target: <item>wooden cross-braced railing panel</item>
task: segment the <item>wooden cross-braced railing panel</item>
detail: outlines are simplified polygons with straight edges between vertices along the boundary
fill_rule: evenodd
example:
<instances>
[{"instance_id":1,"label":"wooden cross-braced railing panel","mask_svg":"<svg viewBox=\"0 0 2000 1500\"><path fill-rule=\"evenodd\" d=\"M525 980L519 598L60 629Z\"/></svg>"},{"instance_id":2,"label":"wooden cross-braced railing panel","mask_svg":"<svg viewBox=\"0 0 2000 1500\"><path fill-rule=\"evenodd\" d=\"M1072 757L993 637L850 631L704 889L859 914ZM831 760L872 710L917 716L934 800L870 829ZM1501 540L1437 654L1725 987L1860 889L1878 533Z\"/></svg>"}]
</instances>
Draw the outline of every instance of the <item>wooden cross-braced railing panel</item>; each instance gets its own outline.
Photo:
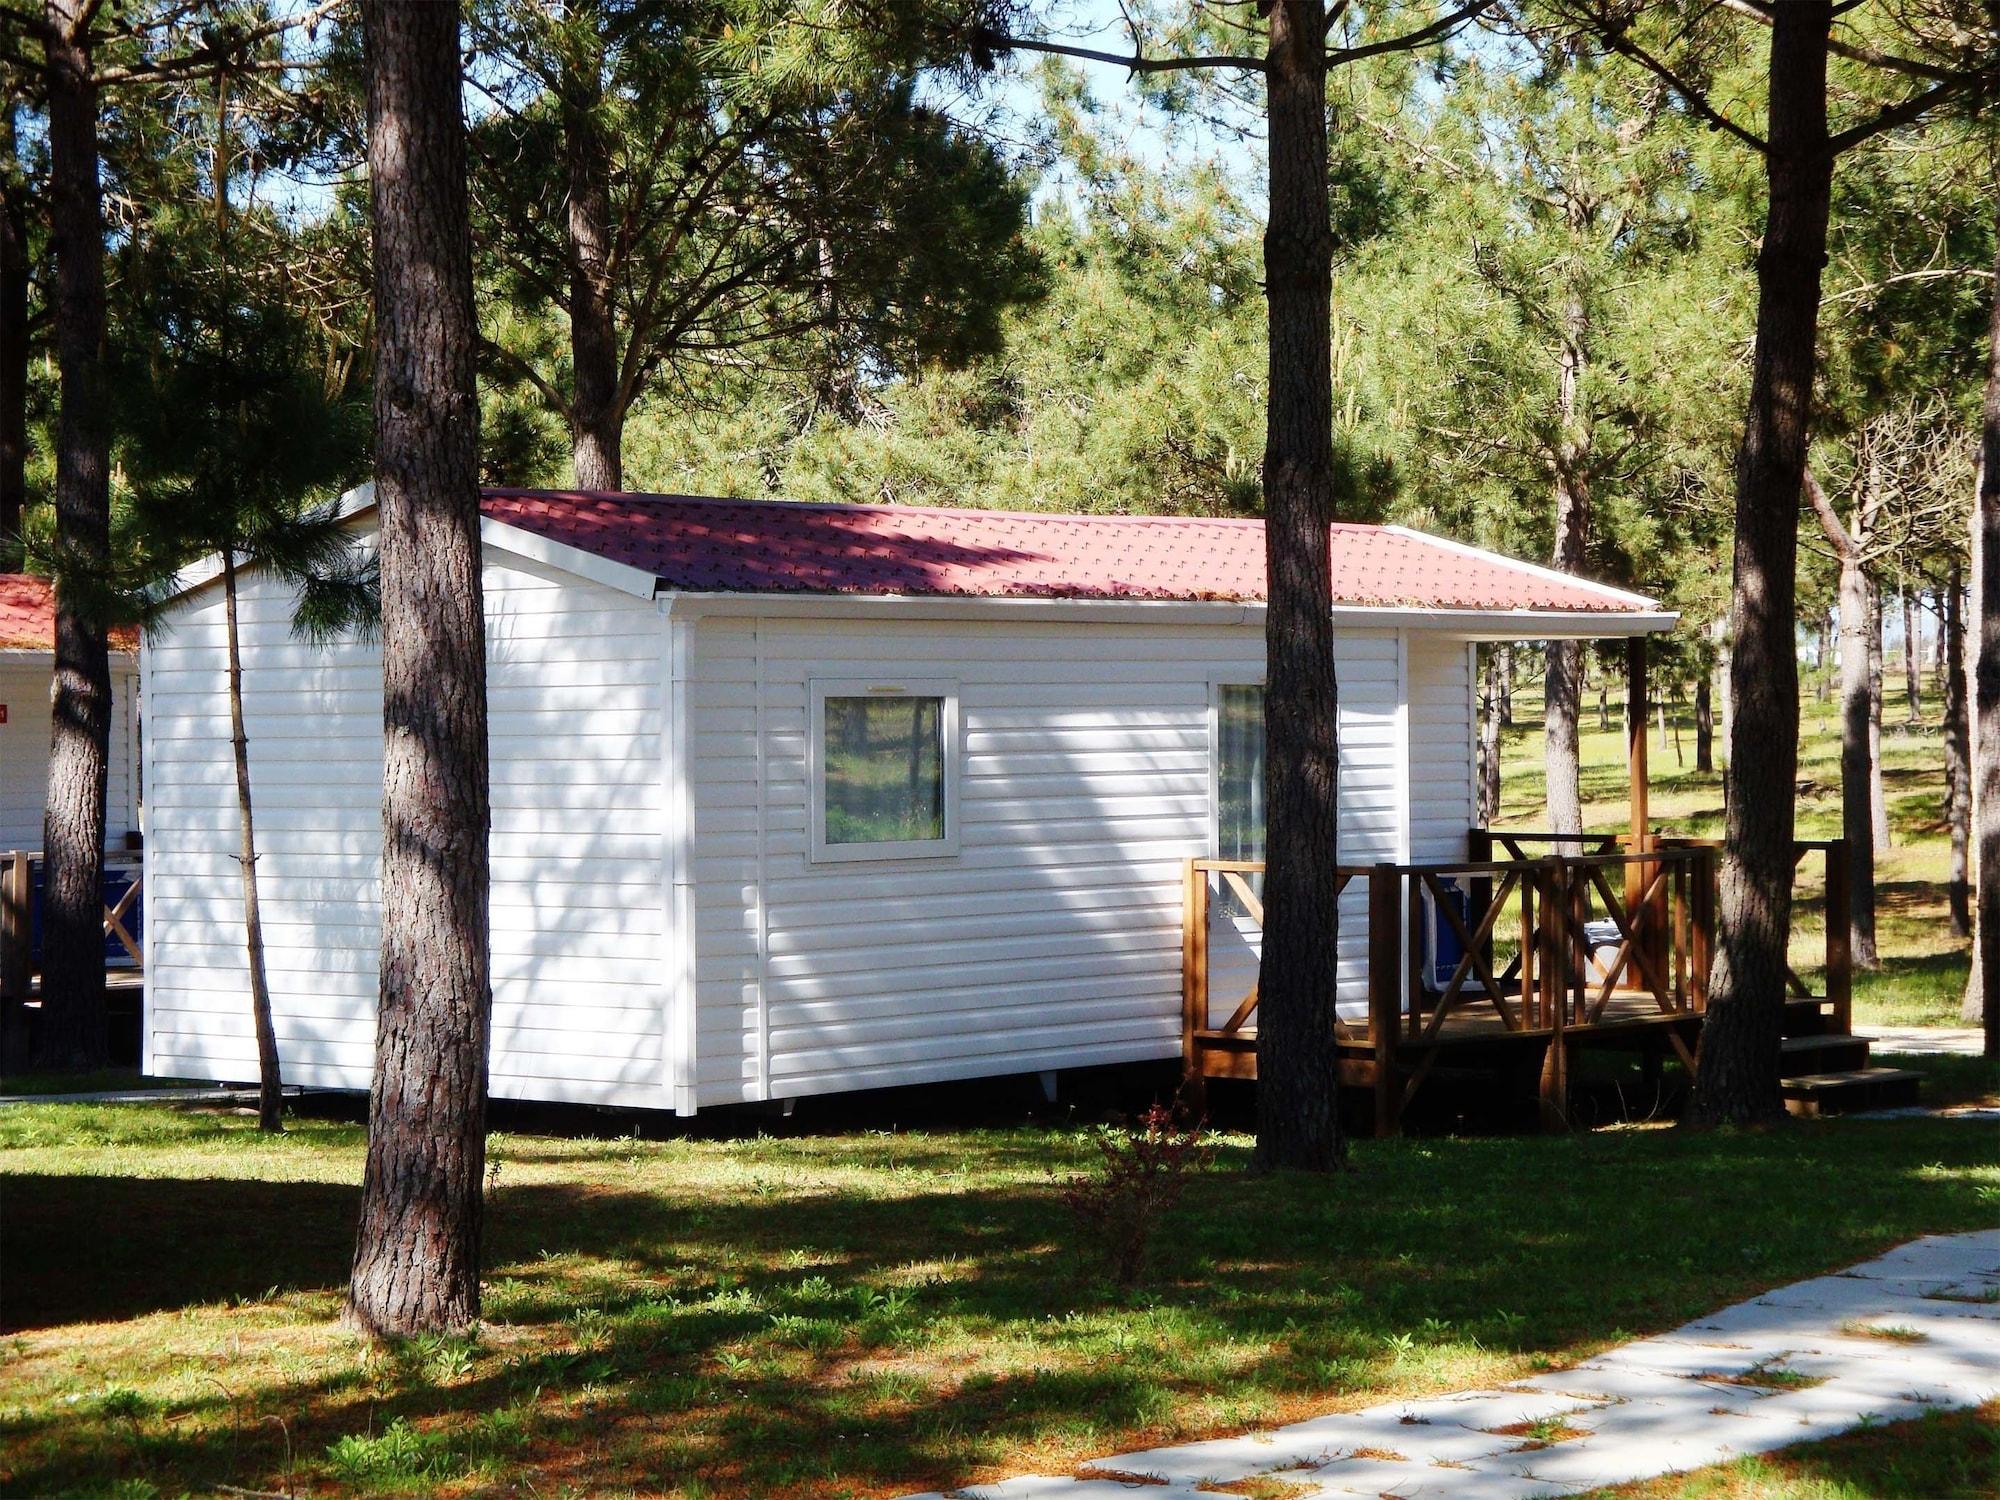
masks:
<instances>
[{"instance_id":1,"label":"wooden cross-braced railing panel","mask_svg":"<svg viewBox=\"0 0 2000 1500\"><path fill-rule=\"evenodd\" d=\"M25 999L30 993L36 968L34 929L34 868L43 861L40 851L0 851L0 998ZM135 851L106 851L105 862L106 886L116 892L104 905L102 932L136 965L143 965L143 944L134 929L133 915L142 909L144 874L143 856ZM123 890L115 889L118 878L124 877Z\"/></svg>"},{"instance_id":2,"label":"wooden cross-braced railing panel","mask_svg":"<svg viewBox=\"0 0 2000 1500\"><path fill-rule=\"evenodd\" d=\"M1213 912L1213 899L1217 885L1236 900L1244 917L1261 932L1265 917L1263 901L1247 877L1264 872L1262 861L1198 859L1188 861L1185 891L1184 932L1184 1028L1191 1046L1193 1032L1202 1031L1221 1036L1242 1036L1256 1010L1260 995L1254 981L1219 1028L1211 1025L1209 982L1209 925ZM1342 896L1360 870L1343 869L1335 871L1335 896Z\"/></svg>"}]
</instances>

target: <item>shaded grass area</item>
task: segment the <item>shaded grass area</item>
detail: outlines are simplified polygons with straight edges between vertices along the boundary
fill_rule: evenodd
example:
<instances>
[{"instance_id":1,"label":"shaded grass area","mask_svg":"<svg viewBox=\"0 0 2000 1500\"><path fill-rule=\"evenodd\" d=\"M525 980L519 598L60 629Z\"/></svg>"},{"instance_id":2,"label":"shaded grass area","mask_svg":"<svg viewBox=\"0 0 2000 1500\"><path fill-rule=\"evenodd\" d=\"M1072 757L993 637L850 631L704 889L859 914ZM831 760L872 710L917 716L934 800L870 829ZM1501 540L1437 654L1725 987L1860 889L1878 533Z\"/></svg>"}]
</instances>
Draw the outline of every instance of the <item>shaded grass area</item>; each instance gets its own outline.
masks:
<instances>
[{"instance_id":1,"label":"shaded grass area","mask_svg":"<svg viewBox=\"0 0 2000 1500\"><path fill-rule=\"evenodd\" d=\"M1900 721L1899 696L1883 729L1884 786L1893 842L1876 854L1880 970L1855 974L1854 1011L1856 1022L1889 1025L1958 1025L1969 960L1969 944L1951 933L1948 904L1949 836L1943 813L1944 777L1938 703L1927 697L1925 719L1913 726ZM1696 771L1692 711L1684 704L1668 712L1669 742L1663 749L1655 727L1649 741L1650 807L1656 828L1681 836L1721 838L1724 807L1721 773ZM1799 838L1837 838L1841 829L1839 727L1834 704L1818 702L1816 674L1803 673L1797 828ZM1536 831L1546 824L1540 685L1524 674L1515 691L1516 725L1503 736L1502 811L1496 826ZM1579 738L1585 826L1592 831L1623 832L1630 816L1623 722L1614 707L1610 729L1600 729L1593 692L1588 694ZM1817 858L1805 864L1794 931L1793 964L1810 983L1823 966L1824 924ZM1671 736L1678 728L1682 754L1676 759ZM1716 756L1727 752L1717 729Z\"/></svg>"},{"instance_id":2,"label":"shaded grass area","mask_svg":"<svg viewBox=\"0 0 2000 1500\"><path fill-rule=\"evenodd\" d=\"M37 1095L108 1092L121 1090L214 1087L202 1081L144 1076L137 1068L109 1068L97 1070L0 1074L0 1095Z\"/></svg>"},{"instance_id":3,"label":"shaded grass area","mask_svg":"<svg viewBox=\"0 0 2000 1500\"><path fill-rule=\"evenodd\" d=\"M1355 1172L1334 1180L1248 1174L1246 1139L1224 1137L1218 1170L1195 1181L1141 1294L1113 1294L1058 1203L1053 1181L1094 1156L1087 1131L1068 1127L865 1129L818 1137L645 1141L495 1135L486 1327L479 1336L372 1352L337 1328L363 1149L358 1126L306 1119L275 1140L233 1115L189 1109L18 1106L0 1116L0 1314L10 1328L0 1406L0 1490L28 1495L171 1495L225 1484L302 1493L877 1496L1030 1470L1064 1472L1098 1453L1527 1375L1772 1286L1870 1256L1914 1234L1985 1227L2000 1209L2000 1170L1987 1131L1938 1121L1834 1122L1701 1136L1636 1127L1563 1138L1412 1140L1358 1143Z\"/></svg>"},{"instance_id":4,"label":"shaded grass area","mask_svg":"<svg viewBox=\"0 0 2000 1500\"><path fill-rule=\"evenodd\" d=\"M1870 1426L1833 1439L1801 1445L1737 1463L1593 1493L1584 1500L1968 1500L2000 1494L2000 1402L1972 1410L1930 1414L1911 1421Z\"/></svg>"}]
</instances>

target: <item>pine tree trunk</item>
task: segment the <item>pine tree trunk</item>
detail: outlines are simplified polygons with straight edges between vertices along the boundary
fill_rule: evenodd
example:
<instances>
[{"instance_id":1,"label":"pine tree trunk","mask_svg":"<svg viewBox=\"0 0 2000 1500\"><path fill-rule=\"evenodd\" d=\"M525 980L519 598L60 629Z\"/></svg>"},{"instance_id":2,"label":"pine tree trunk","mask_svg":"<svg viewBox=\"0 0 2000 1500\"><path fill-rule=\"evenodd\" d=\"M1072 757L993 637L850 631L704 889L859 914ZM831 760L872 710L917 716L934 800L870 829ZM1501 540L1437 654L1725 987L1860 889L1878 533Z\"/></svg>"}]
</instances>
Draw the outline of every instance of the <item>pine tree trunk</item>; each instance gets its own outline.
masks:
<instances>
[{"instance_id":1,"label":"pine tree trunk","mask_svg":"<svg viewBox=\"0 0 2000 1500\"><path fill-rule=\"evenodd\" d=\"M1512 694L1514 683L1514 649L1511 644L1501 646L1497 653L1499 661L1499 687L1498 700L1499 722L1502 729L1511 729L1514 725Z\"/></svg>"},{"instance_id":2,"label":"pine tree trunk","mask_svg":"<svg viewBox=\"0 0 2000 1500\"><path fill-rule=\"evenodd\" d=\"M253 805L244 714L238 604L238 572L233 552L225 550L222 558L228 663L227 667L232 746L239 818L239 849L245 929L246 956L259 1061L259 1130L267 1132L283 1132L282 1078L268 982L258 876Z\"/></svg>"},{"instance_id":3,"label":"pine tree trunk","mask_svg":"<svg viewBox=\"0 0 2000 1500\"><path fill-rule=\"evenodd\" d=\"M1965 674L1961 564L1955 556L1950 562L1946 587L1941 596L1942 615L1941 644L1944 655L1940 676L1943 694L1943 734L1947 792L1946 809L1951 851L1948 893L1953 932L1961 938L1973 935L1969 859L1971 808L1970 747Z\"/></svg>"},{"instance_id":4,"label":"pine tree trunk","mask_svg":"<svg viewBox=\"0 0 2000 1500\"><path fill-rule=\"evenodd\" d=\"M1871 577L1865 580L1868 613L1868 623L1865 635L1868 657L1868 717L1867 736L1868 758L1868 803L1875 849L1888 849L1893 843L1887 816L1885 790L1882 771L1882 726L1884 706L1884 682L1882 636L1884 623L1880 588Z\"/></svg>"},{"instance_id":5,"label":"pine tree trunk","mask_svg":"<svg viewBox=\"0 0 2000 1500\"><path fill-rule=\"evenodd\" d=\"M1560 426L1555 461L1553 567L1562 572L1580 574L1587 560L1590 523L1590 499L1585 467L1590 449L1589 432L1580 415L1579 386L1585 370L1588 323L1580 301L1572 296L1566 306L1558 370L1557 415ZM1561 834L1581 834L1582 828L1579 752L1579 726L1584 658L1582 643L1570 639L1548 642L1544 716L1546 795L1549 831Z\"/></svg>"},{"instance_id":6,"label":"pine tree trunk","mask_svg":"<svg viewBox=\"0 0 2000 1500\"><path fill-rule=\"evenodd\" d=\"M619 357L611 302L609 185L610 151L598 121L603 105L603 47L596 5L572 6L569 20L574 31L563 76L563 120L568 180L568 242L571 265L569 309L573 368L572 431L574 481L580 489L614 491L622 489L622 440L624 408L619 396Z\"/></svg>"},{"instance_id":7,"label":"pine tree trunk","mask_svg":"<svg viewBox=\"0 0 2000 1500\"><path fill-rule=\"evenodd\" d=\"M1781 1112L1778 1072L1792 902L1799 707L1795 633L1797 522L1809 443L1822 267L1826 257L1832 162L1827 137L1826 75L1832 8L1828 0L1792 0L1771 10L1767 226L1757 263L1759 296L1751 396L1737 461L1730 681L1732 707L1718 944L1689 1117L1704 1125L1772 1119Z\"/></svg>"},{"instance_id":8,"label":"pine tree trunk","mask_svg":"<svg viewBox=\"0 0 2000 1500\"><path fill-rule=\"evenodd\" d=\"M1714 769L1713 757L1714 721L1710 675L1704 671L1697 679L1694 686L1694 710L1696 745L1696 771L1711 774Z\"/></svg>"},{"instance_id":9,"label":"pine tree trunk","mask_svg":"<svg viewBox=\"0 0 2000 1500\"><path fill-rule=\"evenodd\" d=\"M487 724L474 372L475 339L456 5L363 0L374 255L376 484L380 518L381 623L385 727L380 998L363 1197L347 1310L350 1324L381 1337L469 1326L478 1316L490 1007Z\"/></svg>"},{"instance_id":10,"label":"pine tree trunk","mask_svg":"<svg viewBox=\"0 0 2000 1500\"><path fill-rule=\"evenodd\" d=\"M1968 1020L1979 1019L1985 1028L1985 1056L2000 1059L2000 255L1996 258L1982 422L1980 474L1972 538L1974 613L1977 629L1972 667L1972 765L1975 903L1974 961L1966 1005ZM2000 203L2000 156L1995 156L1995 201Z\"/></svg>"},{"instance_id":11,"label":"pine tree trunk","mask_svg":"<svg viewBox=\"0 0 2000 1500\"><path fill-rule=\"evenodd\" d=\"M104 611L99 596L109 561L109 453L100 359L106 320L96 92L87 27L92 8L83 0L47 0L47 135L50 158L50 218L56 267L56 330L61 402L56 457L55 510L58 559L51 745L44 830L43 1012L35 1048L39 1067L103 1067L108 1055L104 985L103 879L111 687Z\"/></svg>"},{"instance_id":12,"label":"pine tree trunk","mask_svg":"<svg viewBox=\"0 0 2000 1500\"><path fill-rule=\"evenodd\" d=\"M1903 620L1904 644L1905 690L1908 722L1913 725L1920 723L1922 718L1920 629L1919 618L1912 592L1906 584L1899 587Z\"/></svg>"},{"instance_id":13,"label":"pine tree trunk","mask_svg":"<svg viewBox=\"0 0 2000 1500\"><path fill-rule=\"evenodd\" d=\"M27 222L26 187L16 144L15 121L18 106L10 101L0 107L0 572L18 568L20 527L25 504L26 422L29 362L28 297L30 274Z\"/></svg>"},{"instance_id":14,"label":"pine tree trunk","mask_svg":"<svg viewBox=\"0 0 2000 1500\"><path fill-rule=\"evenodd\" d=\"M1842 559L1839 578L1842 833L1847 845L1852 959L1858 968L1878 969L1874 888L1875 831L1872 810L1872 698L1868 652L1864 648L1869 626L1869 582L1851 547Z\"/></svg>"},{"instance_id":15,"label":"pine tree trunk","mask_svg":"<svg viewBox=\"0 0 2000 1500\"><path fill-rule=\"evenodd\" d=\"M1502 786L1500 759L1502 748L1499 708L1501 671L1499 652L1490 647L1485 650L1485 690L1483 694L1480 734L1480 785L1478 808L1480 827L1489 826L1499 815Z\"/></svg>"},{"instance_id":16,"label":"pine tree trunk","mask_svg":"<svg viewBox=\"0 0 2000 1500\"><path fill-rule=\"evenodd\" d=\"M1273 0L1267 71L1269 214L1264 246L1269 324L1269 388L1264 478L1268 578L1266 719L1267 799L1265 922L1259 985L1257 1160L1263 1167L1325 1171L1339 1166L1346 1155L1337 1105L1336 993L1337 717L1331 608L1330 526L1334 516L1335 457L1332 439L1331 303L1332 241L1329 198L1324 4L1319 0Z\"/></svg>"}]
</instances>

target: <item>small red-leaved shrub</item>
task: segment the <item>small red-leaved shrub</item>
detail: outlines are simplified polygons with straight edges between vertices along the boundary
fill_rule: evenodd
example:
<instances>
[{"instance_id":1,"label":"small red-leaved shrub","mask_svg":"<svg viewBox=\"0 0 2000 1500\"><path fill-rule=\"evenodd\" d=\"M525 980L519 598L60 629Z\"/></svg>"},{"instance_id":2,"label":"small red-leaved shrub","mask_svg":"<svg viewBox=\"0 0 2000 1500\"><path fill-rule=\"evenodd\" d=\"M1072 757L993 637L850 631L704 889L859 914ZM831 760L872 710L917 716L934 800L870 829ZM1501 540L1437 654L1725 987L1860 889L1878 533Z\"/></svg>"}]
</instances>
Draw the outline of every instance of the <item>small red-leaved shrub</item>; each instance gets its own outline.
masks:
<instances>
[{"instance_id":1,"label":"small red-leaved shrub","mask_svg":"<svg viewBox=\"0 0 2000 1500\"><path fill-rule=\"evenodd\" d=\"M1102 1253L1120 1290L1135 1288L1144 1272L1154 1230L1183 1194L1189 1175L1206 1167L1212 1156L1202 1120L1188 1120L1156 1102L1140 1120L1099 1130L1095 1143L1102 1157L1095 1172L1073 1175L1061 1189L1062 1200L1073 1216L1080 1232Z\"/></svg>"}]
</instances>

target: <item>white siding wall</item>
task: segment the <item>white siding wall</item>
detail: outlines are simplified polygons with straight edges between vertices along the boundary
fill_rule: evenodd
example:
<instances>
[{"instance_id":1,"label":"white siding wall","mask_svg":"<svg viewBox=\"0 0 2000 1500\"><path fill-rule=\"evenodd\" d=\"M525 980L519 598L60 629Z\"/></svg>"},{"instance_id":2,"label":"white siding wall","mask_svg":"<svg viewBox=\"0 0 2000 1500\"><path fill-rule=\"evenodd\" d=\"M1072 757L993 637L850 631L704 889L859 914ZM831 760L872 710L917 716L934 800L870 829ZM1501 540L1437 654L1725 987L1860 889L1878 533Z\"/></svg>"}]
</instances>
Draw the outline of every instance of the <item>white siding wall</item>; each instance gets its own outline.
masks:
<instances>
[{"instance_id":1,"label":"white siding wall","mask_svg":"<svg viewBox=\"0 0 2000 1500\"><path fill-rule=\"evenodd\" d=\"M862 623L710 620L698 626L690 697L697 927L697 1091L701 1104L1176 1055L1179 1046L1180 862L1210 848L1210 683L1262 678L1260 629L956 623ZM963 768L960 853L945 858L812 864L808 838L809 685L812 678L953 678L959 683ZM1341 638L1344 858L1397 858L1404 745L1397 636L1389 632ZM1361 998L1362 903L1344 914L1344 982ZM1229 934L1217 932L1218 960L1227 960Z\"/></svg>"},{"instance_id":2,"label":"white siding wall","mask_svg":"<svg viewBox=\"0 0 2000 1500\"><path fill-rule=\"evenodd\" d=\"M1467 833L1476 820L1476 769L1471 648L1465 641L1414 633L1409 636L1410 710L1411 859L1437 861L1464 859L1467 853Z\"/></svg>"},{"instance_id":3,"label":"white siding wall","mask_svg":"<svg viewBox=\"0 0 2000 1500\"><path fill-rule=\"evenodd\" d=\"M37 849L41 847L51 726L51 659L45 652L15 656L0 653L0 704L6 705L6 723L0 725L0 849ZM111 664L113 695L107 793L107 844L122 848L124 832L140 828L138 788L134 771L138 731L137 674L132 658L114 655Z\"/></svg>"},{"instance_id":4,"label":"white siding wall","mask_svg":"<svg viewBox=\"0 0 2000 1500\"><path fill-rule=\"evenodd\" d=\"M663 1104L661 619L653 604L489 553L486 575L491 705L494 1017L492 1086L495 1095L642 1105ZM320 1086L366 1087L372 1058L379 922L381 727L379 648L361 643L314 648L289 639L290 599L261 576L250 577L243 597L247 713L272 990L287 1079ZM217 1078L252 1078L256 1069L243 960L219 592L198 594L148 647L148 1065L160 1073Z\"/></svg>"}]
</instances>

